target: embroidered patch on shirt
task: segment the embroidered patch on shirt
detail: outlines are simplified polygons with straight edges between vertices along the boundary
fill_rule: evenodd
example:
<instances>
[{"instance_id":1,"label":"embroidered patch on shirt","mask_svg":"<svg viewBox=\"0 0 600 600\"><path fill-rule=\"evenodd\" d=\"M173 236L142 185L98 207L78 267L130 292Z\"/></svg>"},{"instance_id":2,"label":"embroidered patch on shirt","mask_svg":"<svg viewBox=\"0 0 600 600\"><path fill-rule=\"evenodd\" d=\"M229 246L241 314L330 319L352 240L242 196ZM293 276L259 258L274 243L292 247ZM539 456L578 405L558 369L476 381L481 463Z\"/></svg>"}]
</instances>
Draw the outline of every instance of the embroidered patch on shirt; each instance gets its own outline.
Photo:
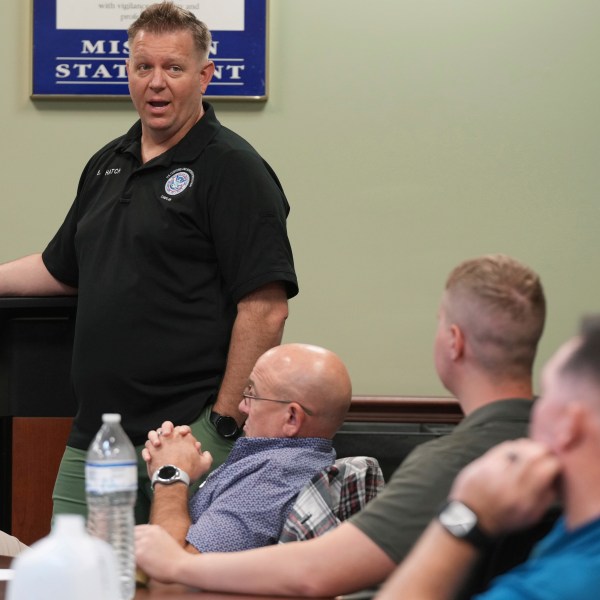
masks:
<instances>
[{"instance_id":1,"label":"embroidered patch on shirt","mask_svg":"<svg viewBox=\"0 0 600 600\"><path fill-rule=\"evenodd\" d=\"M179 194L189 187L193 186L194 174L192 170L185 168L181 168L173 171L167 176L167 181L165 185L165 193L171 196L174 196Z\"/></svg>"}]
</instances>

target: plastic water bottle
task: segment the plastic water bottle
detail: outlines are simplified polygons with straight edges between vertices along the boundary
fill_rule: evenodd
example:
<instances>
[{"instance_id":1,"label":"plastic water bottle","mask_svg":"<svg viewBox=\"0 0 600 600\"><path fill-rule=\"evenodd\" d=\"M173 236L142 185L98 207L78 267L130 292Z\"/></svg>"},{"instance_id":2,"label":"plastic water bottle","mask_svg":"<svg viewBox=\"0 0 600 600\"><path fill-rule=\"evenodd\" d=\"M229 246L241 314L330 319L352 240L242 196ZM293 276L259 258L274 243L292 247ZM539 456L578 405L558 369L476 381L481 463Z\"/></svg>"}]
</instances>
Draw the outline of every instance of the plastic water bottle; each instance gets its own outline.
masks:
<instances>
[{"instance_id":1,"label":"plastic water bottle","mask_svg":"<svg viewBox=\"0 0 600 600\"><path fill-rule=\"evenodd\" d=\"M117 568L114 553L109 545L88 535L85 530L83 517L79 515L60 514L55 517L54 525L50 534L19 554L13 562L14 576L8 585L7 600L31 600L36 599L55 600L118 600L120 596L118 583Z\"/></svg>"},{"instance_id":2,"label":"plastic water bottle","mask_svg":"<svg viewBox=\"0 0 600 600\"><path fill-rule=\"evenodd\" d=\"M135 594L134 521L134 508L137 491L137 462L135 449L120 424L121 418L119 414L102 414L103 424L88 449L85 472L88 515L87 527L90 534L107 542L112 546L117 560L122 600L131 600Z\"/></svg>"}]
</instances>

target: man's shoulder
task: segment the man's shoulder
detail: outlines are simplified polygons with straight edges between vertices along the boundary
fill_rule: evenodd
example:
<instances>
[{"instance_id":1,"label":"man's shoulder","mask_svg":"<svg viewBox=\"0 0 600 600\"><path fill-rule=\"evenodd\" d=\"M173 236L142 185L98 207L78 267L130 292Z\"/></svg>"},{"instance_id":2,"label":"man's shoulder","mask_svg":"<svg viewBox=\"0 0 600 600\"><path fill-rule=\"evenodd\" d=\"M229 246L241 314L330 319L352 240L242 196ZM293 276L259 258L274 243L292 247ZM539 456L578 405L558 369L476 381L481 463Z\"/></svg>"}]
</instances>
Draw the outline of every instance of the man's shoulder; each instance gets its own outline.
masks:
<instances>
[{"instance_id":1,"label":"man's shoulder","mask_svg":"<svg viewBox=\"0 0 600 600\"><path fill-rule=\"evenodd\" d=\"M467 429L474 429L484 427L494 428L498 426L506 428L514 425L517 429L523 425L529 422L534 402L531 398L518 398L503 398L490 402L481 405L466 416L456 429L457 432Z\"/></svg>"},{"instance_id":2,"label":"man's shoulder","mask_svg":"<svg viewBox=\"0 0 600 600\"><path fill-rule=\"evenodd\" d=\"M226 127L222 126L207 145L204 153L206 158L217 160L239 161L256 163L260 163L264 162L261 156L253 146L244 138Z\"/></svg>"},{"instance_id":3,"label":"man's shoulder","mask_svg":"<svg viewBox=\"0 0 600 600\"><path fill-rule=\"evenodd\" d=\"M233 461L246 459L256 462L262 461L287 465L295 457L300 455L316 453L320 454L325 453L329 455L332 451L332 442L323 438L282 438L278 437L266 438L239 438L230 456Z\"/></svg>"},{"instance_id":4,"label":"man's shoulder","mask_svg":"<svg viewBox=\"0 0 600 600\"><path fill-rule=\"evenodd\" d=\"M484 453L493 446L507 440L519 438L527 435L532 401L517 399L509 399L495 402L482 407L467 417L449 433L417 446L408 456L399 469L438 470L450 469L453 473Z\"/></svg>"},{"instance_id":5,"label":"man's shoulder","mask_svg":"<svg viewBox=\"0 0 600 600\"><path fill-rule=\"evenodd\" d=\"M279 486L283 482L296 484L297 477L308 478L318 471L334 462L335 456L331 441L320 438L243 438L238 441L227 462L228 468L223 471L223 477L227 477L233 474L238 477L243 473L254 474L260 473L263 481L276 481Z\"/></svg>"},{"instance_id":6,"label":"man's shoulder","mask_svg":"<svg viewBox=\"0 0 600 600\"><path fill-rule=\"evenodd\" d=\"M107 155L112 155L120 148L129 140L133 141L132 130L115 138L106 143L99 149L93 154L88 162L91 164Z\"/></svg>"}]
</instances>

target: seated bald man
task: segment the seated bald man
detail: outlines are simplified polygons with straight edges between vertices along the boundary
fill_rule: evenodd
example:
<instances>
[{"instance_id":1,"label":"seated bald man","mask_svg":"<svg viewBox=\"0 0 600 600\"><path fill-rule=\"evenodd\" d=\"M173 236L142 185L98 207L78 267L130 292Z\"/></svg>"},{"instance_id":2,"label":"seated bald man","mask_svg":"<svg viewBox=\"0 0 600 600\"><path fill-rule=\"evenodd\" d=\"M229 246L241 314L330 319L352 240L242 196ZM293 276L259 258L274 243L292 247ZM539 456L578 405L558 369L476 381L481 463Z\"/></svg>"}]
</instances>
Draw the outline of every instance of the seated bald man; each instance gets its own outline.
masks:
<instances>
[{"instance_id":1,"label":"seated bald man","mask_svg":"<svg viewBox=\"0 0 600 600\"><path fill-rule=\"evenodd\" d=\"M245 414L244 436L237 440L226 462L212 473L188 502L188 486L208 472L212 462L211 453L202 451L201 442L195 439L188 426L175 427L166 421L159 430L149 432L143 454L154 489L150 521L161 526L189 552L237 551L277 543L281 529L298 493L318 471L334 462L335 456L331 440L345 418L351 401L351 382L345 366L337 355L320 347L302 344L288 344L272 348L259 358L252 371L239 406L240 411Z\"/></svg>"}]
</instances>

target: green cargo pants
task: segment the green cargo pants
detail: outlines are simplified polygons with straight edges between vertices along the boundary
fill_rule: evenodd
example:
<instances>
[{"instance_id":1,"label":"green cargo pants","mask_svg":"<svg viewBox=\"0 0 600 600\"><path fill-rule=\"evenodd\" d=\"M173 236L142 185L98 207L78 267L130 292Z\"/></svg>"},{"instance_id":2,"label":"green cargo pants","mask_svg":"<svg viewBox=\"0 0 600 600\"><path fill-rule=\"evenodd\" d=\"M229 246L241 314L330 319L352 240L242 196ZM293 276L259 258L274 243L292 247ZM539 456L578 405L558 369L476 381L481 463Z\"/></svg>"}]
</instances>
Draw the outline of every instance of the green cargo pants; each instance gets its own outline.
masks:
<instances>
[{"instance_id":1,"label":"green cargo pants","mask_svg":"<svg viewBox=\"0 0 600 600\"><path fill-rule=\"evenodd\" d=\"M66 513L80 514L87 518L87 511L85 491L85 462L87 451L67 447L61 461L53 493L53 515ZM209 419L212 406L207 406L201 414L199 419L190 425L193 434L202 444L202 449L210 451L213 457L212 471L226 460L234 443L224 439L216 431ZM136 446L136 453L138 457L138 492L135 510L136 524L147 523L149 519L152 492L145 462L140 455L144 445ZM194 493L201 482L200 480L190 488L190 494Z\"/></svg>"}]
</instances>

